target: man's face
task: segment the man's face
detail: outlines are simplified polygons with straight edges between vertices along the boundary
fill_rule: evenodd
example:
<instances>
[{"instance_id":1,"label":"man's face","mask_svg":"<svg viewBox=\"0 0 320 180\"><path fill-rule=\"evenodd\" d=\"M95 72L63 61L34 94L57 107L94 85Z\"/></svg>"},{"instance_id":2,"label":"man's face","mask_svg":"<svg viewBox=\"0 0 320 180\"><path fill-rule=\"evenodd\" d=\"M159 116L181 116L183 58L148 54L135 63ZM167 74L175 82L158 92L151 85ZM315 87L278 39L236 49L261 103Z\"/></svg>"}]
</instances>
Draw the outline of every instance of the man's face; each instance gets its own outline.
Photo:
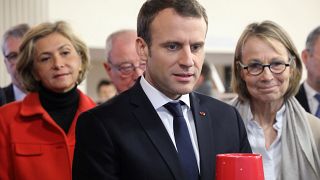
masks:
<instances>
[{"instance_id":1,"label":"man's face","mask_svg":"<svg viewBox=\"0 0 320 180\"><path fill-rule=\"evenodd\" d=\"M313 52L310 52L306 50L302 53L302 58L304 62L305 66L307 70L308 78L307 80L309 85L315 89L315 90L320 91L320 38L319 36L317 40L315 43L313 50Z\"/></svg>"},{"instance_id":2,"label":"man's face","mask_svg":"<svg viewBox=\"0 0 320 180\"><path fill-rule=\"evenodd\" d=\"M128 33L120 35L120 36L115 38L113 42L113 46L112 50L110 54L110 58L104 65L107 72L111 80L117 89L118 93L120 93L128 89L134 85L136 81L143 73L145 69L145 61L142 61L138 55L135 48L136 35L133 31L132 33Z\"/></svg>"},{"instance_id":3,"label":"man's face","mask_svg":"<svg viewBox=\"0 0 320 180\"><path fill-rule=\"evenodd\" d=\"M20 46L22 41L21 42L21 38L14 37L10 36L4 43L4 60L6 67L7 71L9 74L11 78L12 83L21 89L22 86L21 85L18 80L18 76L16 70L16 66L19 49Z\"/></svg>"},{"instance_id":4,"label":"man's face","mask_svg":"<svg viewBox=\"0 0 320 180\"><path fill-rule=\"evenodd\" d=\"M108 100L114 96L115 96L117 91L116 90L114 85L112 84L108 84L110 85L102 85L99 89L98 96L100 101L103 102L107 101Z\"/></svg>"},{"instance_id":5,"label":"man's face","mask_svg":"<svg viewBox=\"0 0 320 180\"><path fill-rule=\"evenodd\" d=\"M147 66L145 74L145 77L148 82L168 97L172 99L177 99L183 94L190 93L194 88L200 74L205 55L204 48L205 39L207 26L203 18L185 17L180 16L170 7L159 12L151 24L151 39L152 43L151 47L147 47L143 39L139 38L137 41L138 52L142 59L147 60Z\"/></svg>"}]
</instances>

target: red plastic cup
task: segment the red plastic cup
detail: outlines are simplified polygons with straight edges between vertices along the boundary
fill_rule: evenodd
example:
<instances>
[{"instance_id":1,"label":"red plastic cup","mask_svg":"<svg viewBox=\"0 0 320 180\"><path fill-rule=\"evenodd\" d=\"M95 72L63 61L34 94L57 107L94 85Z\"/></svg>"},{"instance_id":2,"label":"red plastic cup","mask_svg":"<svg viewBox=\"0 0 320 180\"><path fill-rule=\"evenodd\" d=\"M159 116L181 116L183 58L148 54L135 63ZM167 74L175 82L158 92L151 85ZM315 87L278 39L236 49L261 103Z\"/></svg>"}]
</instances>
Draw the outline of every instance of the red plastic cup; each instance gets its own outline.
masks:
<instances>
[{"instance_id":1,"label":"red plastic cup","mask_svg":"<svg viewBox=\"0 0 320 180\"><path fill-rule=\"evenodd\" d=\"M260 154L242 153L232 153L228 154L218 154L216 157L216 180L264 180L264 174L263 170L262 157Z\"/></svg>"}]
</instances>

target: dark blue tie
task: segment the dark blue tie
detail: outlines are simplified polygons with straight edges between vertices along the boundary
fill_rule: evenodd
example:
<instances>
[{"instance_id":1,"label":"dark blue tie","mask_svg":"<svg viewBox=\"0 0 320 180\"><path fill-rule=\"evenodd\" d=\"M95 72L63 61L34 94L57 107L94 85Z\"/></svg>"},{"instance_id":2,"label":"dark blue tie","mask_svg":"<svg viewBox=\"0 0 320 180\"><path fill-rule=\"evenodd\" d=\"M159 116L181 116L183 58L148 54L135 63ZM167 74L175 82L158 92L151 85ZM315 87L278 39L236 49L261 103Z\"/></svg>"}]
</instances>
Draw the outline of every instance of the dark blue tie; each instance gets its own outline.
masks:
<instances>
[{"instance_id":1,"label":"dark blue tie","mask_svg":"<svg viewBox=\"0 0 320 180\"><path fill-rule=\"evenodd\" d=\"M181 166L185 175L185 180L198 180L199 178L199 173L196 159L189 132L187 126L186 122L183 115L180 103L176 102L170 102L164 105L164 106L173 116L173 124L175 140L179 158Z\"/></svg>"},{"instance_id":2,"label":"dark blue tie","mask_svg":"<svg viewBox=\"0 0 320 180\"><path fill-rule=\"evenodd\" d=\"M319 104L315 115L316 116L319 118L320 118L320 94L316 94L314 97L318 100Z\"/></svg>"}]
</instances>

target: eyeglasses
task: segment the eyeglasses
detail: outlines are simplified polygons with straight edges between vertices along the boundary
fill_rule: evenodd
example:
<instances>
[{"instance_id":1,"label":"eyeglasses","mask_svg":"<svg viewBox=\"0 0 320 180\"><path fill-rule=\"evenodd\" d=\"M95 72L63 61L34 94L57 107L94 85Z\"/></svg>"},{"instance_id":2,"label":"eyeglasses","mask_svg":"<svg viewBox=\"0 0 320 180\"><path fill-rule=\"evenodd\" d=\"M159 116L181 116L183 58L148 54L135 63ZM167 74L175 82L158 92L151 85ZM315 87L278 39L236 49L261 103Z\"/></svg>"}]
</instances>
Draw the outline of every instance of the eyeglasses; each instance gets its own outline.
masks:
<instances>
[{"instance_id":1,"label":"eyeglasses","mask_svg":"<svg viewBox=\"0 0 320 180\"><path fill-rule=\"evenodd\" d=\"M145 62L141 62L137 65L135 65L132 63L125 63L118 65L112 64L109 60L109 64L113 65L111 66L113 67L119 71L122 75L126 76L130 75L138 68L144 71L146 70L146 64Z\"/></svg>"},{"instance_id":2,"label":"eyeglasses","mask_svg":"<svg viewBox=\"0 0 320 180\"><path fill-rule=\"evenodd\" d=\"M7 61L11 63L16 61L18 57L18 53L14 52L10 52L9 54L4 56Z\"/></svg>"},{"instance_id":3,"label":"eyeglasses","mask_svg":"<svg viewBox=\"0 0 320 180\"><path fill-rule=\"evenodd\" d=\"M247 70L249 74L256 76L260 75L264 70L267 66L271 72L275 74L280 74L285 71L286 67L290 66L290 65L294 58L290 58L289 62L287 63L286 63L281 60L276 61L272 62L269 64L262 64L257 62L251 63L247 65L242 64L240 61L237 61L238 65L242 68Z\"/></svg>"}]
</instances>

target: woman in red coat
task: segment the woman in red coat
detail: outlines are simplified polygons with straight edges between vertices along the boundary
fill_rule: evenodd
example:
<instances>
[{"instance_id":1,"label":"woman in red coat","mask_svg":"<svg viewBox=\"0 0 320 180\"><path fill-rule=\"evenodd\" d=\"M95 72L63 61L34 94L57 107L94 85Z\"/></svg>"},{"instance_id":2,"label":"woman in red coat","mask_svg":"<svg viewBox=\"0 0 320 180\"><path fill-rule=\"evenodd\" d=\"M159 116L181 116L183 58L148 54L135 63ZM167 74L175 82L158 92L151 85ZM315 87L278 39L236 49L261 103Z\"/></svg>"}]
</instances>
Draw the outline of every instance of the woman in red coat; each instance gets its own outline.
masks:
<instances>
[{"instance_id":1,"label":"woman in red coat","mask_svg":"<svg viewBox=\"0 0 320 180\"><path fill-rule=\"evenodd\" d=\"M77 118L79 114L95 106L95 104L92 100L77 89L77 85L83 80L89 65L88 49L84 43L74 35L69 26L64 22L60 21L55 23L43 23L33 28L24 36L18 59L17 70L22 80L25 87L30 93L25 97L23 101L10 103L0 108L0 180L13 180L17 179L32 180L38 179L53 180L72 180L71 171L75 140L75 127Z\"/></svg>"}]
</instances>

